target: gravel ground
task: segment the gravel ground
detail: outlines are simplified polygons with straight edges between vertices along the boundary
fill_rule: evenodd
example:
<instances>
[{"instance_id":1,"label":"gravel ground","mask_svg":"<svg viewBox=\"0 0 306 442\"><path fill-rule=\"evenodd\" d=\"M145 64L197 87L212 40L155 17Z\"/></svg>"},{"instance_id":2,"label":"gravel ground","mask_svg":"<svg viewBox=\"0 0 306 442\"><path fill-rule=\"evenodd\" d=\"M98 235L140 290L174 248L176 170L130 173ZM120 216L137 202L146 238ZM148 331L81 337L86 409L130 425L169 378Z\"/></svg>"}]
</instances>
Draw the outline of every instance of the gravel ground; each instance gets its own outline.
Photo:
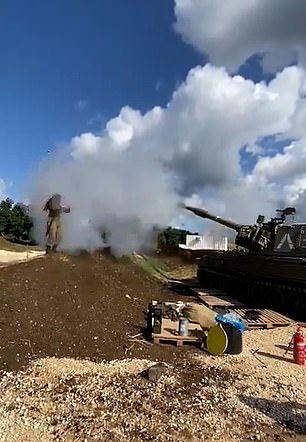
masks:
<instances>
[{"instance_id":1,"label":"gravel ground","mask_svg":"<svg viewBox=\"0 0 306 442\"><path fill-rule=\"evenodd\" d=\"M271 330L247 331L244 336L244 349L242 355L214 357L190 346L155 345L143 342L140 336L134 343L128 339L128 335L138 334L144 324L143 311L151 299L185 299L176 297L131 262L111 260L101 256L85 257L56 256L23 264L2 271L0 282L1 297L0 310L1 343L0 352L2 374L0 382L0 441L83 441L237 441L250 440L275 441L306 440L306 383L305 368L292 364L292 352L284 358L284 353L294 331L293 327ZM157 384L152 384L140 374L157 361L165 361L165 372Z\"/></svg>"},{"instance_id":2,"label":"gravel ground","mask_svg":"<svg viewBox=\"0 0 306 442\"><path fill-rule=\"evenodd\" d=\"M147 359L129 359L98 363L64 358L47 358L35 361L24 371L4 374L0 386L0 441L7 441L55 441L203 441L256 440L269 441L306 440L306 389L305 368L292 363L292 354L288 352L288 360L283 355L294 329L288 328L269 331L248 331L245 335L244 349L242 355L213 357L203 352L195 352L191 349L174 363L165 364L164 374L156 384L148 382L141 373L155 362ZM262 351L253 354L258 346Z\"/></svg>"}]
</instances>

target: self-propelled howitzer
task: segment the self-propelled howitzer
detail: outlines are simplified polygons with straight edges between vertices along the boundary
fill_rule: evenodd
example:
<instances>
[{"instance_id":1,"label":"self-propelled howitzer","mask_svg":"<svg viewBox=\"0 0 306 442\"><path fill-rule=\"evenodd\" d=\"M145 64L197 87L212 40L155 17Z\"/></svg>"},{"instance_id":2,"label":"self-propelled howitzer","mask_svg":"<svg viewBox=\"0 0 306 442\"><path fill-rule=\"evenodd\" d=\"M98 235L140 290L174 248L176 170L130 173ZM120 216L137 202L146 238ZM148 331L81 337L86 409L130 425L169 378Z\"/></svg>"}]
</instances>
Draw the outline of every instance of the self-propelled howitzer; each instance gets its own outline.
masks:
<instances>
[{"instance_id":1,"label":"self-propelled howitzer","mask_svg":"<svg viewBox=\"0 0 306 442\"><path fill-rule=\"evenodd\" d=\"M243 225L212 214L206 210L189 206L185 206L186 209L203 218L209 219L236 231L237 233L235 241L236 245L247 249L250 251L268 251L271 253L274 249L274 245L281 243L277 239L281 240L286 233L290 233L290 238L296 236L297 232L301 237L301 225L285 224L284 223L288 215L295 215L295 208L291 207L277 211L281 213L280 217L271 218L267 223L263 215L258 215L257 222L253 225ZM304 249L302 253L306 258L306 249ZM298 248L299 244L295 244L294 250ZM291 239L292 245L294 243Z\"/></svg>"},{"instance_id":2,"label":"self-propelled howitzer","mask_svg":"<svg viewBox=\"0 0 306 442\"><path fill-rule=\"evenodd\" d=\"M237 232L235 241L236 245L244 250L223 251L215 250L203 250L203 256L199 261L197 274L202 286L219 288L231 292L235 297L239 297L250 305L277 309L295 314L306 314L306 223L294 224L293 219L296 212L292 206L277 211L279 215L265 222L265 216L259 215L256 222L252 225L245 225L214 215L203 209L189 206L183 207L202 218L211 220Z\"/></svg>"}]
</instances>

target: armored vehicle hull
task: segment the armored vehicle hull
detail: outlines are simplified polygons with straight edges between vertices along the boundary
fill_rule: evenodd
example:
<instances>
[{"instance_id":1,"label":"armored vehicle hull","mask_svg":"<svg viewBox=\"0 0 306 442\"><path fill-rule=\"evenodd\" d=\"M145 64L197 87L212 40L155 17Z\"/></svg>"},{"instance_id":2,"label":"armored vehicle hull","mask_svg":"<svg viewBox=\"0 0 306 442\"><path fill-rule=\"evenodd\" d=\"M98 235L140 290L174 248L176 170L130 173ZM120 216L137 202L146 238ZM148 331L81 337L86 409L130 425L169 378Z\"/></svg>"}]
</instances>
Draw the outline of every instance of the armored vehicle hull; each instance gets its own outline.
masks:
<instances>
[{"instance_id":1,"label":"armored vehicle hull","mask_svg":"<svg viewBox=\"0 0 306 442\"><path fill-rule=\"evenodd\" d=\"M206 251L203 257L197 259L198 265L197 276L202 287L212 287L221 289L231 294L235 297L246 303L250 308L271 308L281 312L293 315L298 319L305 320L306 314L306 261L302 258L289 258L285 256L265 256L253 254L243 254L232 252Z\"/></svg>"},{"instance_id":2,"label":"armored vehicle hull","mask_svg":"<svg viewBox=\"0 0 306 442\"><path fill-rule=\"evenodd\" d=\"M236 245L242 247L243 251L238 249L233 251L223 251L211 250L203 251L203 256L197 259L198 265L197 275L202 287L214 287L225 291L244 302L249 308L270 308L293 316L299 320L305 321L306 315L306 224L286 223L286 216L296 213L294 208L283 209L281 218L273 218L268 222L264 222L264 217L259 215L257 222L251 226L238 224L211 214L205 210L186 206L186 208L202 218L207 218L231 228L237 232Z\"/></svg>"}]
</instances>

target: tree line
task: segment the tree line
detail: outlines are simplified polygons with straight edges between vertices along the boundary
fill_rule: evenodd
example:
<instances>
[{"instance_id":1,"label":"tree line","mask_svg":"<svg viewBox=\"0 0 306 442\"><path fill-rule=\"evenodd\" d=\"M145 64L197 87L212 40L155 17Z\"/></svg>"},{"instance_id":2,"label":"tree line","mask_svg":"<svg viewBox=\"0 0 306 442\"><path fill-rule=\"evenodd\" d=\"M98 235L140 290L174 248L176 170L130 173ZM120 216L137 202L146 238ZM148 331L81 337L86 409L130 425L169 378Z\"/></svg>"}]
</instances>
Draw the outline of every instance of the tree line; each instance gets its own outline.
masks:
<instances>
[{"instance_id":1,"label":"tree line","mask_svg":"<svg viewBox=\"0 0 306 442\"><path fill-rule=\"evenodd\" d=\"M167 246L174 247L178 247L179 244L184 244L186 241L186 236L189 234L195 234L197 235L199 233L195 233L188 231L190 230L180 229L171 227L167 227L167 228L159 233L158 238L158 244L161 246L165 245Z\"/></svg>"},{"instance_id":2,"label":"tree line","mask_svg":"<svg viewBox=\"0 0 306 442\"><path fill-rule=\"evenodd\" d=\"M33 224L32 220L28 214L27 207L21 203L17 203L15 204L13 200L8 197L0 202L0 235L9 240L10 241L19 243L20 242L34 243L33 238L31 238L31 231Z\"/></svg>"},{"instance_id":3,"label":"tree line","mask_svg":"<svg viewBox=\"0 0 306 442\"><path fill-rule=\"evenodd\" d=\"M21 243L26 243L35 244L35 242L31 235L33 225L33 221L28 213L28 207L21 203L16 203L10 198L0 201L0 235L12 242ZM181 243L185 243L187 234L192 234L187 230L180 229L168 227L158 233L158 244L161 245L172 246L176 247Z\"/></svg>"}]
</instances>

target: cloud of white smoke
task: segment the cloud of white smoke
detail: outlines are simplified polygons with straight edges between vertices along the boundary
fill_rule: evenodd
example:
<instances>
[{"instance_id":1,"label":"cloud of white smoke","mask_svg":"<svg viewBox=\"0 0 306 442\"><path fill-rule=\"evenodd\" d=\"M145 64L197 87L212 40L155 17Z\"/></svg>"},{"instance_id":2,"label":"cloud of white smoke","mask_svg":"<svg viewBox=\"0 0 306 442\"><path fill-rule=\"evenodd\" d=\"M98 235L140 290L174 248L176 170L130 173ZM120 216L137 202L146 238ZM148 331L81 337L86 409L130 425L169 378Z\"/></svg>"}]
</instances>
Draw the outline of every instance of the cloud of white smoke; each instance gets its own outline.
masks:
<instances>
[{"instance_id":1,"label":"cloud of white smoke","mask_svg":"<svg viewBox=\"0 0 306 442\"><path fill-rule=\"evenodd\" d=\"M287 131L291 126L290 120L296 110L303 73L299 68L291 67L284 70L269 85L257 84L238 76L232 77L222 68L216 68L208 65L191 70L184 84L180 86L165 109L155 108L144 115L128 107L123 108L117 117L108 122L104 132L100 136L89 133L74 138L66 149L47 161L35 179L30 200L42 204L47 197L56 192L61 193L72 209L72 213L63 217L64 234L63 247L70 249L83 247L94 248L102 244L96 227L105 226L112 234L112 247L119 253L137 248L144 242L154 224L166 225L173 221L177 213L177 203L183 198L200 192L203 200L214 210L217 201L224 200L232 213L239 207L239 216L253 216L258 209L246 193L241 193L241 186L248 187L257 200L267 201L266 189L254 188L251 178L246 179L241 172L239 152L242 146L255 143L259 137ZM255 174L260 177L259 161ZM136 219L141 220L136 229Z\"/></svg>"},{"instance_id":2,"label":"cloud of white smoke","mask_svg":"<svg viewBox=\"0 0 306 442\"><path fill-rule=\"evenodd\" d=\"M111 233L110 243L114 251L120 254L134 250L149 242L153 225L183 224L182 213L176 206L179 201L190 198L213 212L244 223L254 223L259 213L272 215L276 205L293 203L302 208L306 199L306 174L305 170L306 144L305 118L306 114L305 83L305 72L302 67L292 66L282 69L269 84L263 82L257 83L237 75L231 76L225 68L208 64L191 69L184 83L179 86L165 108L156 107L144 114L127 106L122 108L118 116L110 120L101 134L86 133L74 137L66 148L47 160L33 179L29 195L35 213L37 237L42 241L45 226L41 211L44 201L55 192L62 193L65 203L71 205L71 214L63 215L63 248L71 250L86 248L92 250L102 245L100 227ZM208 53L213 61L234 70L254 53L278 54L277 38L269 27L274 16L271 10L265 10L263 0L252 0L252 5L260 6L255 15L244 12L242 28L238 0L234 2L229 14L219 12L224 7L229 12L229 1L201 2L190 0L176 0L177 30L189 41ZM259 144L267 136L274 136L281 140L292 139L285 148L276 153ZM256 29L253 20L261 21L267 28L259 33L253 46L246 40L243 29ZM299 28L296 37L291 39L287 29L284 35L285 50L297 49L301 57ZM243 173L241 164L242 148L253 155L254 167ZM213 39L208 34L209 26L198 26L197 18L205 14L204 20L218 23ZM293 2L296 15L301 14L301 3ZM230 45L231 51L223 51L225 43ZM183 220L195 217L184 213ZM267 13L266 21L260 20Z\"/></svg>"},{"instance_id":3,"label":"cloud of white smoke","mask_svg":"<svg viewBox=\"0 0 306 442\"><path fill-rule=\"evenodd\" d=\"M39 173L34 177L30 199L35 213L37 238L42 241L45 227L41 213L41 209L45 200L56 191L63 195L63 205L71 206L71 214L62 215L63 233L62 248L74 251L81 248L93 250L102 246L101 229L111 234L109 241L113 251L119 254L136 250L150 242L154 224L167 225L175 214L178 198L167 183L168 178L159 165L147 154L128 149L123 152L103 144L107 140L102 137L96 137L95 141L99 146L99 150L93 154L87 154L86 149L81 156L78 150L82 143L81 137L79 143L73 142L70 151L57 153L53 159L46 162Z\"/></svg>"}]
</instances>

